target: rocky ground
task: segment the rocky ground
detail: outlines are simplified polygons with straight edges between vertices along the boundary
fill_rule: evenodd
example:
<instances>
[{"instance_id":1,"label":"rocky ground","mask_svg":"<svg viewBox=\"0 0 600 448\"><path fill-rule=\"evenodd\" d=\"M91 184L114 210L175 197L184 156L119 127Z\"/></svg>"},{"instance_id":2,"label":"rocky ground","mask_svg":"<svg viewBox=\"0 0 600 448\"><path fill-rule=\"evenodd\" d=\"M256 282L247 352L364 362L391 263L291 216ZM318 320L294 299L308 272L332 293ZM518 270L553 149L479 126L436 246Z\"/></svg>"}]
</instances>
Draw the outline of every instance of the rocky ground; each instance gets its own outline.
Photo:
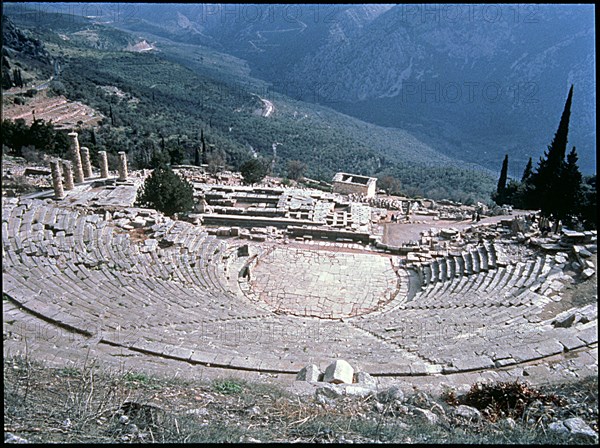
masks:
<instances>
[{"instance_id":1,"label":"rocky ground","mask_svg":"<svg viewBox=\"0 0 600 448\"><path fill-rule=\"evenodd\" d=\"M299 396L265 383L250 383L230 377L207 382L161 379L130 371L106 371L90 361L83 367L46 368L41 364L21 357L4 360L4 420L5 442L56 443L165 442L233 442L398 443L515 443L592 444L598 441L597 376L572 384L537 390L522 383L489 386L475 385L469 393L457 397L451 393L436 397L419 390L406 394L394 386L360 396L341 395L329 386L318 388L315 394Z\"/></svg>"}]
</instances>

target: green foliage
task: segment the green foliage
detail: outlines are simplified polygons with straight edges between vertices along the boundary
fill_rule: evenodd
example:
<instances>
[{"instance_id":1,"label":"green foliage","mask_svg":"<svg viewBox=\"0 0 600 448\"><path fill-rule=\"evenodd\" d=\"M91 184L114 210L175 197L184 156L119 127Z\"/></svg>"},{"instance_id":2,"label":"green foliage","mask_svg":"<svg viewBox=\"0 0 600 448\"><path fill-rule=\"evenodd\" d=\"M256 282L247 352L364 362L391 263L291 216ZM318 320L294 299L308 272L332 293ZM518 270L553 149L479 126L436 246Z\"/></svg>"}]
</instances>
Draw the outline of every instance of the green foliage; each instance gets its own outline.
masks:
<instances>
[{"instance_id":1,"label":"green foliage","mask_svg":"<svg viewBox=\"0 0 600 448\"><path fill-rule=\"evenodd\" d=\"M597 229L597 205L596 182L596 175L584 178L581 191L583 197L580 209L580 217L585 228L592 229Z\"/></svg>"},{"instance_id":2,"label":"green foliage","mask_svg":"<svg viewBox=\"0 0 600 448\"><path fill-rule=\"evenodd\" d=\"M206 156L207 170L210 174L215 175L221 170L222 170L226 163L226 159L225 154L221 151L216 150L211 152Z\"/></svg>"},{"instance_id":3,"label":"green foliage","mask_svg":"<svg viewBox=\"0 0 600 448\"><path fill-rule=\"evenodd\" d=\"M212 386L214 391L227 395L238 394L242 392L244 388L244 384L239 380L228 378L230 379L218 379L214 381Z\"/></svg>"},{"instance_id":4,"label":"green foliage","mask_svg":"<svg viewBox=\"0 0 600 448\"><path fill-rule=\"evenodd\" d=\"M172 165L179 165L184 163L185 157L185 152L184 148L178 145L169 149L168 151Z\"/></svg>"},{"instance_id":5,"label":"green foliage","mask_svg":"<svg viewBox=\"0 0 600 448\"><path fill-rule=\"evenodd\" d=\"M40 119L36 119L29 127L22 118L14 121L5 118L2 123L2 134L3 144L10 148L12 153L17 156L22 156L22 148L30 146L48 153L62 157L66 154L69 145L66 134L54 130L52 122L47 123Z\"/></svg>"},{"instance_id":6,"label":"green foliage","mask_svg":"<svg viewBox=\"0 0 600 448\"><path fill-rule=\"evenodd\" d=\"M152 157L149 164L150 168L154 169L162 167L163 168L167 167L170 164L171 160L168 153L166 151L162 151L158 149L154 149L152 153Z\"/></svg>"},{"instance_id":7,"label":"green foliage","mask_svg":"<svg viewBox=\"0 0 600 448\"><path fill-rule=\"evenodd\" d=\"M507 180L508 172L508 154L506 154L504 159L503 162L497 187L497 194L502 195L504 188L505 190Z\"/></svg>"},{"instance_id":8,"label":"green foliage","mask_svg":"<svg viewBox=\"0 0 600 448\"><path fill-rule=\"evenodd\" d=\"M268 172L268 167L267 163L263 160L258 158L252 158L245 162L241 165L240 170L243 180L244 184L254 184L259 182L264 179Z\"/></svg>"},{"instance_id":9,"label":"green foliage","mask_svg":"<svg viewBox=\"0 0 600 448\"><path fill-rule=\"evenodd\" d=\"M543 215L561 220L565 224L571 227L581 225L587 228L596 228L596 202L595 179L585 182L577 164L578 158L575 146L565 158L570 111L573 92L573 86L571 86L556 134L551 144L539 162L536 172L532 172L532 159L530 158L522 176L521 182L512 180L502 188L503 176L507 172L508 156L505 158L497 191L492 194L492 199L499 204L510 204L518 208L527 209L540 209Z\"/></svg>"},{"instance_id":10,"label":"green foliage","mask_svg":"<svg viewBox=\"0 0 600 448\"><path fill-rule=\"evenodd\" d=\"M191 184L172 171L170 167L160 166L154 170L152 174L146 179L143 185L138 192L137 200L137 204L141 206L153 208L162 212L169 216L179 213L185 213L191 211L194 205L193 188Z\"/></svg>"},{"instance_id":11,"label":"green foliage","mask_svg":"<svg viewBox=\"0 0 600 448\"><path fill-rule=\"evenodd\" d=\"M559 126L553 140L544 155L540 160L536 171L531 178L531 182L534 188L533 193L533 201L545 216L550 216L561 219L565 217L562 210L564 206L559 199L562 195L561 190L563 187L559 181L561 178L565 163L564 160L566 153L568 130L573 92L573 86L571 86L560 121Z\"/></svg>"},{"instance_id":12,"label":"green foliage","mask_svg":"<svg viewBox=\"0 0 600 448\"><path fill-rule=\"evenodd\" d=\"M524 170L522 177L521 182L529 182L533 173L533 171L532 158L530 157L528 162Z\"/></svg>"},{"instance_id":13,"label":"green foliage","mask_svg":"<svg viewBox=\"0 0 600 448\"><path fill-rule=\"evenodd\" d=\"M377 184L378 188L382 189L388 194L400 194L401 184L399 180L394 177L385 175L379 178Z\"/></svg>"},{"instance_id":14,"label":"green foliage","mask_svg":"<svg viewBox=\"0 0 600 448\"><path fill-rule=\"evenodd\" d=\"M289 160L287 164L287 168L288 178L292 180L298 180L302 178L304 173L306 169L306 164L300 161L296 160Z\"/></svg>"}]
</instances>

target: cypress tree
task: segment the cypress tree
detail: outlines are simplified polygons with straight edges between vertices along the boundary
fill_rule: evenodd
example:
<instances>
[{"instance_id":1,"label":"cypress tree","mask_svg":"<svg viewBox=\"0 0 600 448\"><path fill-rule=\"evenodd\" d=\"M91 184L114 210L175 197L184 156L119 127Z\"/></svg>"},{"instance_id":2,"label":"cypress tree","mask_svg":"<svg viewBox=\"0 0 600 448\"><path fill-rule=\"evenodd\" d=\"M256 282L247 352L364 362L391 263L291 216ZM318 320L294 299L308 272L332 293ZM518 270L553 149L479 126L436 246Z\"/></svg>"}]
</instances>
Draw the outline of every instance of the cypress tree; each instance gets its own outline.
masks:
<instances>
[{"instance_id":1,"label":"cypress tree","mask_svg":"<svg viewBox=\"0 0 600 448\"><path fill-rule=\"evenodd\" d=\"M534 187L533 199L534 205L540 209L543 215L557 217L560 213L561 206L557 200L560 196L561 185L559 181L565 164L564 160L566 151L570 114L573 92L573 84L569 92L557 131L552 142L548 147L543 157L541 158L536 171L532 177L532 183Z\"/></svg>"},{"instance_id":2,"label":"cypress tree","mask_svg":"<svg viewBox=\"0 0 600 448\"><path fill-rule=\"evenodd\" d=\"M582 175L577 165L578 157L574 146L569 154L560 179L561 191L560 201L557 201L560 206L558 213L558 217L563 220L567 220L572 216L580 215L580 207L583 200L582 181Z\"/></svg>"},{"instance_id":3,"label":"cypress tree","mask_svg":"<svg viewBox=\"0 0 600 448\"><path fill-rule=\"evenodd\" d=\"M194 151L194 164L195 166L199 166L201 165L201 161L200 148L198 147L196 147Z\"/></svg>"},{"instance_id":4,"label":"cypress tree","mask_svg":"<svg viewBox=\"0 0 600 448\"><path fill-rule=\"evenodd\" d=\"M529 181L533 173L532 163L532 159L531 156L526 166L522 176L521 182L525 183Z\"/></svg>"},{"instance_id":5,"label":"cypress tree","mask_svg":"<svg viewBox=\"0 0 600 448\"><path fill-rule=\"evenodd\" d=\"M203 130L201 130L201 135L202 155L202 164L207 164L208 162L206 148L206 143L204 135Z\"/></svg>"},{"instance_id":6,"label":"cypress tree","mask_svg":"<svg viewBox=\"0 0 600 448\"><path fill-rule=\"evenodd\" d=\"M504 159L503 162L497 187L497 191L500 196L505 190L506 188L507 177L508 173L508 154L506 154Z\"/></svg>"},{"instance_id":7,"label":"cypress tree","mask_svg":"<svg viewBox=\"0 0 600 448\"><path fill-rule=\"evenodd\" d=\"M492 200L498 204L498 205L502 205L507 203L506 185L507 181L508 173L508 154L506 154L503 162L498 182L496 191L491 195Z\"/></svg>"}]
</instances>

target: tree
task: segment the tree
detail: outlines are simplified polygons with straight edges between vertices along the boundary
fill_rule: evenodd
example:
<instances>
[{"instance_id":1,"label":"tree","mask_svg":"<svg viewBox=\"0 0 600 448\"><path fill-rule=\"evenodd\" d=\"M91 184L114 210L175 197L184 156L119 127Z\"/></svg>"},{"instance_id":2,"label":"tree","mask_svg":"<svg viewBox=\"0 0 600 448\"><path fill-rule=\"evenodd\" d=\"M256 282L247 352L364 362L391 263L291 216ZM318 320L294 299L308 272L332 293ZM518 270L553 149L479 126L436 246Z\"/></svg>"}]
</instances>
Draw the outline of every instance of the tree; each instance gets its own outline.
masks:
<instances>
[{"instance_id":1,"label":"tree","mask_svg":"<svg viewBox=\"0 0 600 448\"><path fill-rule=\"evenodd\" d=\"M492 199L499 205L507 204L506 191L506 186L508 175L508 154L506 154L502 164L500 175L497 186L496 192L492 195Z\"/></svg>"},{"instance_id":2,"label":"tree","mask_svg":"<svg viewBox=\"0 0 600 448\"><path fill-rule=\"evenodd\" d=\"M306 164L300 161L296 160L289 160L287 164L287 168L288 178L294 180L298 180L302 178L305 170L306 170Z\"/></svg>"},{"instance_id":3,"label":"tree","mask_svg":"<svg viewBox=\"0 0 600 448\"><path fill-rule=\"evenodd\" d=\"M498 194L502 194L504 190L506 187L507 178L508 174L508 154L506 154L504 159L503 162L498 182L497 189Z\"/></svg>"},{"instance_id":4,"label":"tree","mask_svg":"<svg viewBox=\"0 0 600 448\"><path fill-rule=\"evenodd\" d=\"M567 220L580 214L580 206L583 201L582 180L582 175L577 165L578 157L574 146L568 155L566 163L562 172L559 184L561 185L560 196L557 201L560 206L557 211L557 217L563 220Z\"/></svg>"},{"instance_id":5,"label":"tree","mask_svg":"<svg viewBox=\"0 0 600 448\"><path fill-rule=\"evenodd\" d=\"M152 156L149 162L149 166L154 169L159 168L165 168L170 164L171 160L169 153L156 148L152 150Z\"/></svg>"},{"instance_id":6,"label":"tree","mask_svg":"<svg viewBox=\"0 0 600 448\"><path fill-rule=\"evenodd\" d=\"M152 173L146 180L138 192L136 202L138 206L146 207L150 207L160 211L169 216L179 213L185 213L191 211L194 205L193 187L189 182L178 175L169 167L162 166L155 169Z\"/></svg>"},{"instance_id":7,"label":"tree","mask_svg":"<svg viewBox=\"0 0 600 448\"><path fill-rule=\"evenodd\" d=\"M530 181L531 177L533 174L532 162L532 158L530 157L522 176L521 182L526 182Z\"/></svg>"},{"instance_id":8,"label":"tree","mask_svg":"<svg viewBox=\"0 0 600 448\"><path fill-rule=\"evenodd\" d=\"M383 189L387 194L400 193L401 184L399 180L393 176L385 175L378 179L378 184L379 188Z\"/></svg>"},{"instance_id":9,"label":"tree","mask_svg":"<svg viewBox=\"0 0 600 448\"><path fill-rule=\"evenodd\" d=\"M214 175L218 173L224 167L225 163L225 154L220 150L216 150L208 154L207 159L207 170L210 174Z\"/></svg>"},{"instance_id":10,"label":"tree","mask_svg":"<svg viewBox=\"0 0 600 448\"><path fill-rule=\"evenodd\" d=\"M557 131L551 144L540 160L536 172L531 176L531 181L533 188L533 194L532 199L536 207L540 209L543 215L557 217L563 205L556 199L562 196L560 192L561 186L558 180L561 178L566 151L570 114L573 92L573 84L569 92Z\"/></svg>"},{"instance_id":11,"label":"tree","mask_svg":"<svg viewBox=\"0 0 600 448\"><path fill-rule=\"evenodd\" d=\"M197 146L194 150L194 165L199 167L200 165L201 167L201 157L200 148L198 147Z\"/></svg>"},{"instance_id":12,"label":"tree","mask_svg":"<svg viewBox=\"0 0 600 448\"><path fill-rule=\"evenodd\" d=\"M597 229L597 205L596 182L596 175L585 177L582 183L582 194L583 198L579 209L581 218L586 229Z\"/></svg>"},{"instance_id":13,"label":"tree","mask_svg":"<svg viewBox=\"0 0 600 448\"><path fill-rule=\"evenodd\" d=\"M201 163L203 164L207 164L208 162L207 152L206 147L206 143L204 135L203 129L201 129L201 138L200 136L201 144Z\"/></svg>"},{"instance_id":14,"label":"tree","mask_svg":"<svg viewBox=\"0 0 600 448\"><path fill-rule=\"evenodd\" d=\"M168 151L171 161L172 165L179 165L183 164L185 157L185 152L182 146L178 145L171 147Z\"/></svg>"},{"instance_id":15,"label":"tree","mask_svg":"<svg viewBox=\"0 0 600 448\"><path fill-rule=\"evenodd\" d=\"M241 173L245 184L254 184L262 181L267 174L268 170L268 164L261 159L256 158L252 158L242 164L240 168Z\"/></svg>"}]
</instances>

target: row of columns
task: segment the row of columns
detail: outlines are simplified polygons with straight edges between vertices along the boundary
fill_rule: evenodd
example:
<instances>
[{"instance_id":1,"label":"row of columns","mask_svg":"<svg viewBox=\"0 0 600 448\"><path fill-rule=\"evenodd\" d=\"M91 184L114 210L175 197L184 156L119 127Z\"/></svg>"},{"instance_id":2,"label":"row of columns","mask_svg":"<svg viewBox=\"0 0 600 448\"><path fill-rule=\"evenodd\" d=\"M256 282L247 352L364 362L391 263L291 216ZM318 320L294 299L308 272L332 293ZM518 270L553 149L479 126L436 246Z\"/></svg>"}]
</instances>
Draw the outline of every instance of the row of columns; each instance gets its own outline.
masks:
<instances>
[{"instance_id":1,"label":"row of columns","mask_svg":"<svg viewBox=\"0 0 600 448\"><path fill-rule=\"evenodd\" d=\"M69 140L69 157L72 161L62 161L62 165L57 159L50 162L53 186L56 199L62 199L65 195L64 190L72 190L74 187L74 183L80 183L93 176L89 150L86 146L80 148L78 140L78 135L75 131L68 134ZM119 152L118 177L119 182L127 180L128 174L126 152ZM108 178L109 175L107 155L106 151L99 151L100 178ZM63 184L63 173L64 175L64 187Z\"/></svg>"}]
</instances>

